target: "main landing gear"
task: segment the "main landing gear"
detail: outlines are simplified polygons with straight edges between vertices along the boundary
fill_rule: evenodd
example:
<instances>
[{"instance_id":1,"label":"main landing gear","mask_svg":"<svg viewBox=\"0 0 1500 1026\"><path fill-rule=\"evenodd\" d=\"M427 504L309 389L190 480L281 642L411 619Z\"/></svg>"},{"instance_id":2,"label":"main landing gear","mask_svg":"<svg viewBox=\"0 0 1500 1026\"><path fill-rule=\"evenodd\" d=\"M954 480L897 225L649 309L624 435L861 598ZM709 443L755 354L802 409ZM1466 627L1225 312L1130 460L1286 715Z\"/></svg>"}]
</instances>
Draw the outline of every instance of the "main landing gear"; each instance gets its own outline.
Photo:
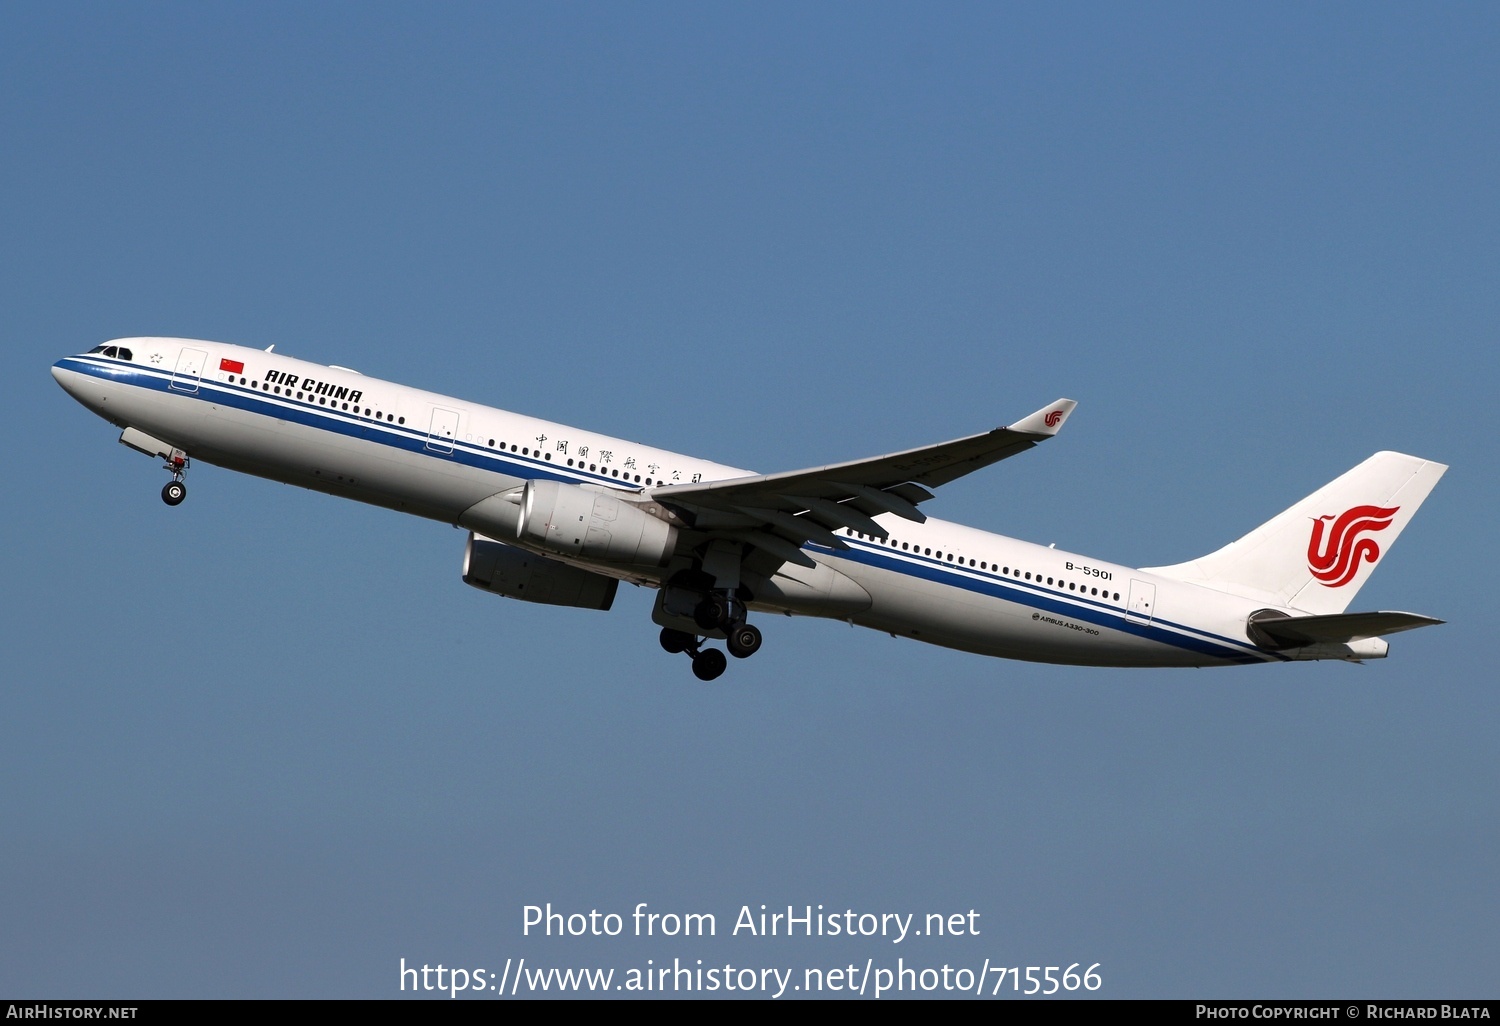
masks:
<instances>
[{"instance_id":1,"label":"main landing gear","mask_svg":"<svg viewBox=\"0 0 1500 1026\"><path fill-rule=\"evenodd\" d=\"M173 479L163 487L161 494L163 501L170 506L175 506L183 502L187 494L184 479L186 470L190 464L188 458L178 450L174 450L164 464L164 469L171 471Z\"/></svg>"},{"instance_id":2,"label":"main landing gear","mask_svg":"<svg viewBox=\"0 0 1500 1026\"><path fill-rule=\"evenodd\" d=\"M660 643L665 651L675 654L686 652L691 656L693 673L702 681L712 681L723 673L727 666L727 660L723 652L716 649L700 648L700 639L695 635L672 628L663 628L660 634Z\"/></svg>"},{"instance_id":3,"label":"main landing gear","mask_svg":"<svg viewBox=\"0 0 1500 1026\"><path fill-rule=\"evenodd\" d=\"M660 642L664 650L674 654L687 652L690 656L694 675L704 681L711 681L722 675L727 667L727 659L724 653L717 649L701 647L703 639L687 632L668 627L661 630Z\"/></svg>"},{"instance_id":4,"label":"main landing gear","mask_svg":"<svg viewBox=\"0 0 1500 1026\"><path fill-rule=\"evenodd\" d=\"M705 631L722 631L726 638L726 648L735 658L747 658L760 648L763 640L760 630L744 620L743 606L724 595L709 595L698 605L693 618L698 627ZM724 673L728 662L723 651L701 647L708 638L670 627L663 627L659 640L664 650L674 654L687 652L691 657L693 673L702 681L712 681Z\"/></svg>"}]
</instances>

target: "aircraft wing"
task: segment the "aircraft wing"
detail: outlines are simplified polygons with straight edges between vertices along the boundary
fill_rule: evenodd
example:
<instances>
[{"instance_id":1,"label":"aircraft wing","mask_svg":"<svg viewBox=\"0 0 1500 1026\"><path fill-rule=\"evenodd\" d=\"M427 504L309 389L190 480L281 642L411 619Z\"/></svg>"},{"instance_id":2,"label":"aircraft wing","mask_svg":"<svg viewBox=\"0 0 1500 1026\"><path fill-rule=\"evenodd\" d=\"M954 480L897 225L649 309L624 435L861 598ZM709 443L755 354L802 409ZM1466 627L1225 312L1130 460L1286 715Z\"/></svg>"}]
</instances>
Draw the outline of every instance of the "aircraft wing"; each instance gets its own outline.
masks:
<instances>
[{"instance_id":1,"label":"aircraft wing","mask_svg":"<svg viewBox=\"0 0 1500 1026\"><path fill-rule=\"evenodd\" d=\"M1009 426L942 443L876 457L796 471L657 488L651 496L669 507L682 508L695 528L747 542L786 560L811 566L811 560L798 550L806 540L837 548L848 546L832 532L844 528L883 538L888 532L871 518L887 512L918 523L926 519L916 505L934 496L930 490L1028 449L1057 433L1077 403L1060 399Z\"/></svg>"}]
</instances>

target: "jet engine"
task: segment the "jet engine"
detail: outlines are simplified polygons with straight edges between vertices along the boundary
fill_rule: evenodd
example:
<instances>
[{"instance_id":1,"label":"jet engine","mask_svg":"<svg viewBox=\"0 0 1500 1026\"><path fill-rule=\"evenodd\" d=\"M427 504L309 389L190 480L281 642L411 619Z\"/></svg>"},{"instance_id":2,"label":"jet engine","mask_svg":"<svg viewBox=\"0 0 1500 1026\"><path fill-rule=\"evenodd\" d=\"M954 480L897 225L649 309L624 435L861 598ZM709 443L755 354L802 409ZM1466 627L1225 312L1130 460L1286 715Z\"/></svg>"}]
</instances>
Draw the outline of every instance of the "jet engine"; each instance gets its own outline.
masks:
<instances>
[{"instance_id":1,"label":"jet engine","mask_svg":"<svg viewBox=\"0 0 1500 1026\"><path fill-rule=\"evenodd\" d=\"M466 584L502 595L537 603L606 610L611 607L619 583L616 579L597 574L471 533L466 544L462 579Z\"/></svg>"},{"instance_id":2,"label":"jet engine","mask_svg":"<svg viewBox=\"0 0 1500 1026\"><path fill-rule=\"evenodd\" d=\"M618 563L641 565L665 565L672 553L676 539L676 528L630 504L604 493L554 481L530 481L525 485L517 528L518 540L561 554Z\"/></svg>"}]
</instances>

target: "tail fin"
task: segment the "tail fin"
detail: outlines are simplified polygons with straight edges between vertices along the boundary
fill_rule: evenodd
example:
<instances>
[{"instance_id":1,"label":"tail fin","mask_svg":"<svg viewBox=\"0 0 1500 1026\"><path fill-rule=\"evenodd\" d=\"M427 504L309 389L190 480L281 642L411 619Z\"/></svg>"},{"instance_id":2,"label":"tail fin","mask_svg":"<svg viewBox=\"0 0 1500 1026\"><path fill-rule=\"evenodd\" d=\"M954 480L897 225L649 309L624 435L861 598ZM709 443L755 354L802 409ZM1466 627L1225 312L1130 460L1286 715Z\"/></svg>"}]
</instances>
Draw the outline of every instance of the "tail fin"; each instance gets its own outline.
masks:
<instances>
[{"instance_id":1,"label":"tail fin","mask_svg":"<svg viewBox=\"0 0 1500 1026\"><path fill-rule=\"evenodd\" d=\"M1208 555L1177 565L1142 569L1240 596L1318 614L1343 612L1448 467L1396 452L1380 452L1236 541Z\"/></svg>"}]
</instances>

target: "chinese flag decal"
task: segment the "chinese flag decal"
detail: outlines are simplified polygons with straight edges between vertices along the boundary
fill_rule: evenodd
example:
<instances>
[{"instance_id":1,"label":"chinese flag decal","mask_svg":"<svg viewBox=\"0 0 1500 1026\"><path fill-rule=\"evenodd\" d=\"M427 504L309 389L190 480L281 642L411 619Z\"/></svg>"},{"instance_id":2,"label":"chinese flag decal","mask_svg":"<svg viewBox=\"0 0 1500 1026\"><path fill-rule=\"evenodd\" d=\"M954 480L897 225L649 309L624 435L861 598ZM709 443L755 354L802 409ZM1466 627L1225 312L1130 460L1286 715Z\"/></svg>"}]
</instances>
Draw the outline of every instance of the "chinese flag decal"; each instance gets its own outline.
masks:
<instances>
[{"instance_id":1,"label":"chinese flag decal","mask_svg":"<svg viewBox=\"0 0 1500 1026\"><path fill-rule=\"evenodd\" d=\"M244 366L243 362L226 359L221 359L219 370L235 374L241 374L244 370Z\"/></svg>"}]
</instances>

